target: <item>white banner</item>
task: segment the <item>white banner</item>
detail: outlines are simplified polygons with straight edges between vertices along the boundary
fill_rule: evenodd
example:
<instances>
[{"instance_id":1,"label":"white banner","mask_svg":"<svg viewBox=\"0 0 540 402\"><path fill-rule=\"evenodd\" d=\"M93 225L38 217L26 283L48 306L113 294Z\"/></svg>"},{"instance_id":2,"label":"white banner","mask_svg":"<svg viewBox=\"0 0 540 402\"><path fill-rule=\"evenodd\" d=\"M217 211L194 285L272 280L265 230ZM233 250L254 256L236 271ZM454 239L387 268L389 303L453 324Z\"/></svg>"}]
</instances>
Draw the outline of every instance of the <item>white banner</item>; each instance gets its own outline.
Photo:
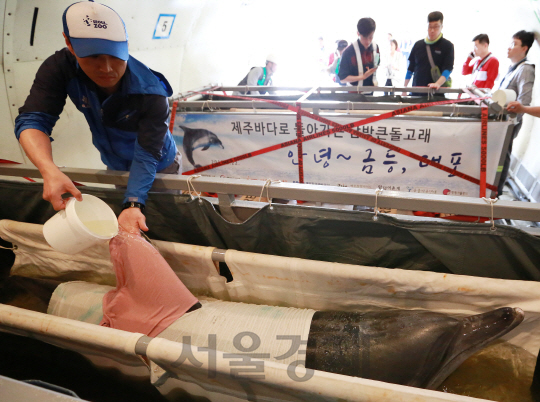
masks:
<instances>
[{"instance_id":1,"label":"white banner","mask_svg":"<svg viewBox=\"0 0 540 402\"><path fill-rule=\"evenodd\" d=\"M479 197L479 186L463 179L348 133L340 132L303 143L304 183L314 184L391 190L409 192ZM287 114L177 113L173 133L176 142L183 155L183 172L291 140L296 139L296 114ZM480 175L480 156L481 124L479 120L472 122L408 120L394 118L355 128L359 131L479 179ZM202 172L205 176L299 182L298 145L294 145ZM488 122L487 183L493 185L509 122ZM304 136L327 130L332 127L303 116L302 123ZM347 124L362 119L357 116L323 115L328 119L341 124Z\"/></svg>"}]
</instances>

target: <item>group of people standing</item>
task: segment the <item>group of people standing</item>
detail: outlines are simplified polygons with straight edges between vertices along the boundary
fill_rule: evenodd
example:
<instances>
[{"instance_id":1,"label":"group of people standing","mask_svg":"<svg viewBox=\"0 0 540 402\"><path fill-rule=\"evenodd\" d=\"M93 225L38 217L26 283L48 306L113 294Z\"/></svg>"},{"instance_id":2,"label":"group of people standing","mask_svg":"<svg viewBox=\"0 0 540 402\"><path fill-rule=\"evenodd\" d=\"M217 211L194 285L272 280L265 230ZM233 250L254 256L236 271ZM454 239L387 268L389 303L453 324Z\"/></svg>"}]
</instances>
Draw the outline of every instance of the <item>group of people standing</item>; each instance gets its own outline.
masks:
<instances>
[{"instance_id":1,"label":"group of people standing","mask_svg":"<svg viewBox=\"0 0 540 402\"><path fill-rule=\"evenodd\" d=\"M62 194L69 193L81 201L81 193L67 176L54 164L51 145L53 128L63 109L68 96L85 117L92 133L93 141L108 169L130 172L119 222L124 229L131 231L148 230L143 212L156 173L181 174L181 157L168 126L169 108L167 98L172 95L172 89L164 75L150 69L129 54L127 33L122 18L110 7L91 1L80 1L69 6L63 13L63 31L66 47L47 58L38 71L30 92L15 121L15 134L28 157L41 172L44 182L43 198L51 203L56 210L65 209L66 201ZM404 87L413 79L413 86L426 86L436 89L449 84L454 62L454 45L442 35L443 15L439 11L428 14L428 36L416 42L410 52ZM375 74L381 62L379 46L373 42L376 25L372 18L361 18L357 25L358 40L349 45L346 41L339 41L329 72L335 72L337 83L364 86L378 86ZM527 55L534 41L533 32L519 31L513 37L507 54L513 64L502 80L499 88L515 90L518 101L508 105L508 111L519 114L514 131L515 138L521 126L522 113L540 114L537 108L529 108L535 76L534 65L528 61ZM491 88L498 73L498 61L489 51L489 37L484 34L474 37L474 49L463 65L463 74L475 74L474 85ZM253 67L239 85L254 86L269 86L279 63L275 55L268 55L265 67ZM397 69L389 68L386 82L403 73ZM397 42L392 41L391 55L397 59ZM503 184L508 171L510 148L501 183Z\"/></svg>"},{"instance_id":2,"label":"group of people standing","mask_svg":"<svg viewBox=\"0 0 540 402\"><path fill-rule=\"evenodd\" d=\"M427 36L413 44L407 60L403 60L403 56L398 48L398 42L389 35L390 51L385 63L386 81L384 86L397 86L401 84L400 78L404 76L403 87L407 87L412 79L412 87L428 87L434 90L451 86L451 75L454 69L454 44L442 34L444 18L442 12L436 11L428 14ZM334 80L337 84L369 87L379 85L375 74L381 63L381 54L379 46L373 41L377 23L371 18L361 18L357 24L358 39L349 45L345 40L338 41L336 50L331 57L327 72L336 76ZM525 108L530 104L535 77L534 65L527 59L527 55L535 40L534 33L522 30L513 35L508 51L508 57L512 64L507 73L503 76L498 89L509 89L515 91L517 97L515 102L509 103L508 112L517 113L517 123L512 134L516 137L522 125L522 115L530 110ZM499 61L489 50L489 35L480 33L472 39L474 44L473 49L464 62L462 69L462 75L473 75L473 85L479 88L487 88L492 89L499 74ZM512 147L510 144L500 181L499 194L501 194L508 172ZM405 73L401 69L406 66L404 61L408 62ZM426 95L412 92L411 95ZM444 96L436 93L435 96Z\"/></svg>"},{"instance_id":3,"label":"group of people standing","mask_svg":"<svg viewBox=\"0 0 540 402\"><path fill-rule=\"evenodd\" d=\"M412 87L428 87L437 90L442 87L451 86L451 74L454 68L454 44L442 35L444 17L441 12L436 11L429 14L427 20L428 24L427 37L416 42L411 49L403 86L407 87L412 79ZM503 77L499 85L499 89L510 89L516 93L516 101L509 104L506 109L512 113L517 113L517 122L514 127L513 138L517 136L522 124L523 113L538 114L538 108L527 108L531 101L535 77L535 67L526 57L535 40L534 33L521 30L514 34L508 50L508 57L512 63L508 71ZM339 69L337 75L342 83L361 86L378 86L375 74L380 64L380 47L373 42L376 24L372 18L363 18L358 21L357 28L358 40L354 42L343 51ZM462 75L473 75L473 85L479 88L487 88L492 89L499 74L499 61L489 50L489 38L487 34L479 34L473 38L474 46L463 65ZM401 56L397 50L397 41L392 40L390 55L386 65L386 86L395 85L394 81L399 73ZM512 142L507 153L499 183L498 193L502 194L508 172L512 147ZM413 91L412 95L424 95Z\"/></svg>"}]
</instances>

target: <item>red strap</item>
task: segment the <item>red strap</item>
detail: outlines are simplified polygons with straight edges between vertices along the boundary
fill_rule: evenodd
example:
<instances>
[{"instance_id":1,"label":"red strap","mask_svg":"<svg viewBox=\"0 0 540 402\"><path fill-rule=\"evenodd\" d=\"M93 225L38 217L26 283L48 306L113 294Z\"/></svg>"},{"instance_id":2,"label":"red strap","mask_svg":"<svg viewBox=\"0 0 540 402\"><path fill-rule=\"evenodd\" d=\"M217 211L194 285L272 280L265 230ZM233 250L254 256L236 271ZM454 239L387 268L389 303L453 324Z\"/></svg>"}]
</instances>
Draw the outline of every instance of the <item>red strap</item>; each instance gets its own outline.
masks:
<instances>
[{"instance_id":1,"label":"red strap","mask_svg":"<svg viewBox=\"0 0 540 402\"><path fill-rule=\"evenodd\" d=\"M177 111L178 100L177 100L173 102L170 119L169 128L170 132L172 133L173 131L176 113Z\"/></svg>"},{"instance_id":2,"label":"red strap","mask_svg":"<svg viewBox=\"0 0 540 402\"><path fill-rule=\"evenodd\" d=\"M298 157L299 179L299 183L304 183L304 177L303 156L303 145L301 139L302 139L303 135L302 130L302 121L300 112L301 108L301 103L297 102L298 111L296 115L297 125L297 139L300 140L297 145Z\"/></svg>"},{"instance_id":3,"label":"red strap","mask_svg":"<svg viewBox=\"0 0 540 402\"><path fill-rule=\"evenodd\" d=\"M487 137L488 115L488 107L482 107L481 112L481 139L480 170L480 193L479 195L481 198L486 197L486 182L487 160Z\"/></svg>"},{"instance_id":4,"label":"red strap","mask_svg":"<svg viewBox=\"0 0 540 402\"><path fill-rule=\"evenodd\" d=\"M482 100L490 97L486 97L439 101L435 102L414 104L400 109L367 118L356 122L343 125L306 111L296 106L292 106L282 102L261 98L256 100L267 102L292 111L303 116L311 118L334 128L307 136L303 136L296 139L271 146L205 166L199 167L189 171L184 172L183 175L190 175L232 163L283 148L338 132L344 131L414 159L478 185L480 185L480 180L473 177L401 148L363 133L353 130L353 128L417 110L433 106L464 102L468 102L472 100ZM253 98L237 96L226 96L230 98L249 100L253 101ZM496 191L496 187L490 184L485 184L488 189Z\"/></svg>"}]
</instances>

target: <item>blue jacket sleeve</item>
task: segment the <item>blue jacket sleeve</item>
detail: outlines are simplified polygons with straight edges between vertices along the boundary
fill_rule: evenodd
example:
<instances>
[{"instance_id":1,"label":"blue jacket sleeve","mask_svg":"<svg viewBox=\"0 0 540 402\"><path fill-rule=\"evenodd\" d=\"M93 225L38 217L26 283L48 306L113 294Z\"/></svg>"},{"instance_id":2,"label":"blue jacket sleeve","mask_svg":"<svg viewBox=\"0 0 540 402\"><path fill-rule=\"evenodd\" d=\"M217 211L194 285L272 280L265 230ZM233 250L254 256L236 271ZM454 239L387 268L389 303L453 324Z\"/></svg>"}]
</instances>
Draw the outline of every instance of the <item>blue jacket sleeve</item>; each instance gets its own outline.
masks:
<instances>
[{"instance_id":1,"label":"blue jacket sleeve","mask_svg":"<svg viewBox=\"0 0 540 402\"><path fill-rule=\"evenodd\" d=\"M15 134L18 141L20 139L20 135L24 130L29 129L36 129L41 131L45 133L50 136L53 128L56 122L59 118L58 116L54 116L46 113L38 112L28 112L19 115L15 120Z\"/></svg>"},{"instance_id":2,"label":"blue jacket sleeve","mask_svg":"<svg viewBox=\"0 0 540 402\"><path fill-rule=\"evenodd\" d=\"M163 155L165 139L169 132L168 124L169 108L167 98L163 96L145 96L145 103L142 108L144 116L139 123L137 139L134 149L134 155L130 170L129 180L124 202L133 201L145 204L147 198L147 194L153 183L160 161L167 155Z\"/></svg>"},{"instance_id":3,"label":"blue jacket sleeve","mask_svg":"<svg viewBox=\"0 0 540 402\"><path fill-rule=\"evenodd\" d=\"M150 153L141 147L138 140L135 145L134 154L134 158L130 170L127 189L123 203L124 202L138 202L145 204L148 197L148 193L153 183L157 169L158 160Z\"/></svg>"}]
</instances>

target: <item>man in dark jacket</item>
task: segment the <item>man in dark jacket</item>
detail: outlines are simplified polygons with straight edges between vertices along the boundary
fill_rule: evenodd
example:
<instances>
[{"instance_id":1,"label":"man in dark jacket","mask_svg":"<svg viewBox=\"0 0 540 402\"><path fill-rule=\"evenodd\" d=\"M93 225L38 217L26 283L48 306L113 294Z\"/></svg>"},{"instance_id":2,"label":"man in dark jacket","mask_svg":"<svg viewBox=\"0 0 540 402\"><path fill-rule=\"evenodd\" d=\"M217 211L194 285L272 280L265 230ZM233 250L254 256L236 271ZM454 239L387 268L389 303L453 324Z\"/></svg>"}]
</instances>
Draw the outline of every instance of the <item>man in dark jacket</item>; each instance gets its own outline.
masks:
<instances>
[{"instance_id":1,"label":"man in dark jacket","mask_svg":"<svg viewBox=\"0 0 540 402\"><path fill-rule=\"evenodd\" d=\"M67 47L50 56L42 65L37 73L29 95L16 120L15 133L28 157L40 171L44 180L43 198L51 202L55 210L64 209L66 201L60 196L64 193L69 193L82 201L81 193L53 162L50 136L68 97L84 115L91 130L93 143L100 152L103 163L110 169L130 172L122 213L119 217L119 224L127 230L148 230L143 212L148 193L157 172L170 173L180 173L180 164L175 143L168 127L169 107L167 97L172 95L172 90L166 79L160 74L151 70L129 55L125 26L119 15L109 7L88 0L70 5L63 14L64 35Z\"/></svg>"},{"instance_id":2,"label":"man in dark jacket","mask_svg":"<svg viewBox=\"0 0 540 402\"><path fill-rule=\"evenodd\" d=\"M411 51L409 58L409 64L405 79L404 86L407 87L410 80L414 75L412 86L426 86L431 88L438 89L448 80L453 69L454 61L454 47L452 43L443 37L442 31L443 25L443 14L437 11L428 14L428 35L425 39L417 41ZM433 66L438 68L438 77L434 77L433 70ZM429 52L430 53L433 64L430 60Z\"/></svg>"},{"instance_id":3,"label":"man in dark jacket","mask_svg":"<svg viewBox=\"0 0 540 402\"><path fill-rule=\"evenodd\" d=\"M359 38L343 51L338 76L341 82L356 86L377 86L378 84L375 77L375 73L380 63L380 53L379 48L373 41L376 24L374 20L368 17L360 19L357 24L357 34Z\"/></svg>"}]
</instances>

